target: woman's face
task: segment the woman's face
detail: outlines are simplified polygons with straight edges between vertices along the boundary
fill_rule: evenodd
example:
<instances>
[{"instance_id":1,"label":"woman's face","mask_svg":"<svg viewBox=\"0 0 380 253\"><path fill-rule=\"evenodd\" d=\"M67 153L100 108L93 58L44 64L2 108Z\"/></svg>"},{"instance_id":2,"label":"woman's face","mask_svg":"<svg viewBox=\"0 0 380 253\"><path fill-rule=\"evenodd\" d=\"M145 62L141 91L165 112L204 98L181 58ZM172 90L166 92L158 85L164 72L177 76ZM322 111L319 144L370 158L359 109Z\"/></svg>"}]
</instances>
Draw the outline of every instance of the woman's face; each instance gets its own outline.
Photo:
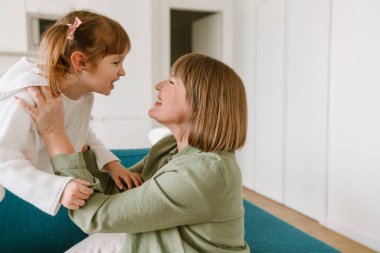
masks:
<instances>
[{"instance_id":1,"label":"woman's face","mask_svg":"<svg viewBox=\"0 0 380 253\"><path fill-rule=\"evenodd\" d=\"M158 92L157 100L154 104L153 108L149 109L149 116L167 127L173 131L178 129L180 130L187 126L187 120L186 116L188 111L188 106L186 102L186 91L183 83L180 78L177 78L171 75L168 79L160 82L154 86Z\"/></svg>"}]
</instances>

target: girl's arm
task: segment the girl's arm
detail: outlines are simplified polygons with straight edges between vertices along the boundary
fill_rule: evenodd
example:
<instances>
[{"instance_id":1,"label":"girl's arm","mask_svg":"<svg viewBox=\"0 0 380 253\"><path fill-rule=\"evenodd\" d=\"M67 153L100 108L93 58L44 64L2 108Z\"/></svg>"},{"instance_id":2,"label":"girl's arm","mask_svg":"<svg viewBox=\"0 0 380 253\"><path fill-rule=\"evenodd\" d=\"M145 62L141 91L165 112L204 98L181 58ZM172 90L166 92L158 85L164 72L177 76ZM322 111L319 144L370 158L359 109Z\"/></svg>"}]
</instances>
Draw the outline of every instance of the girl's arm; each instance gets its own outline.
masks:
<instances>
[{"instance_id":1,"label":"girl's arm","mask_svg":"<svg viewBox=\"0 0 380 253\"><path fill-rule=\"evenodd\" d=\"M13 98L0 101L1 105L0 144L0 183L9 191L43 211L51 215L55 215L59 209L60 205L60 197L67 184L73 178L65 178L54 175L35 167L38 158L39 146L39 135L33 124L32 117L16 104ZM33 100L26 90L22 90L16 94L29 103L34 104Z\"/></svg>"},{"instance_id":2,"label":"girl's arm","mask_svg":"<svg viewBox=\"0 0 380 253\"><path fill-rule=\"evenodd\" d=\"M105 147L103 143L97 138L94 132L90 128L88 135L86 144L91 147L92 151L95 153L97 166L101 171L109 172L112 178L119 189L124 189L124 182L130 190L134 186L139 186L143 183L140 174L135 172L136 171L131 171L126 168L121 164L119 159L109 150Z\"/></svg>"}]
</instances>

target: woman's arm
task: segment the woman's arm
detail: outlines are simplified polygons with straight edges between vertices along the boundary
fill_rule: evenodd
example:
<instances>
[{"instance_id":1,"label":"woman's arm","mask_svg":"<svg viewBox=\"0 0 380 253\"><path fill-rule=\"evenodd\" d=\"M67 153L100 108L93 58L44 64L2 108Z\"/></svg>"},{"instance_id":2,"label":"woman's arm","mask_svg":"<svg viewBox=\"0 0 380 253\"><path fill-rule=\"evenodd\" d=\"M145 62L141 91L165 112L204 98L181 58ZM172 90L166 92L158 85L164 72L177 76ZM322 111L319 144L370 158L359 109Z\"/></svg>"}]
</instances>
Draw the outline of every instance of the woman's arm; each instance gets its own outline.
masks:
<instances>
[{"instance_id":1,"label":"woman's arm","mask_svg":"<svg viewBox=\"0 0 380 253\"><path fill-rule=\"evenodd\" d=\"M66 133L64 125L64 109L62 99L60 96L54 97L46 86L40 89L36 87L29 87L28 90L37 106L33 106L17 97L16 100L23 109L29 113L37 124L38 130L44 141L48 153L50 157L60 154L70 154L75 152L75 151Z\"/></svg>"},{"instance_id":2,"label":"woman's arm","mask_svg":"<svg viewBox=\"0 0 380 253\"><path fill-rule=\"evenodd\" d=\"M141 186L128 191L112 195L107 195L100 193L94 193L84 206L77 210L68 212L71 218L83 231L90 233L97 232L126 233L137 233L157 230L184 225L209 222L213 219L214 211L215 201L220 201L220 196L224 191L223 182L214 177L205 184L204 182L198 184L192 175L187 173L182 173L174 169L169 171L166 170L147 181ZM69 174L75 169L66 167L65 172Z\"/></svg>"},{"instance_id":3,"label":"woman's arm","mask_svg":"<svg viewBox=\"0 0 380 253\"><path fill-rule=\"evenodd\" d=\"M64 109L61 97L53 97L48 87L37 88L32 86L28 91L36 103L36 107L32 106L20 99L17 100L21 107L32 116L37 126L38 130L44 141L47 150L50 157L60 156L60 160L63 166L67 166L67 164L73 164L79 168L75 174L71 175L76 178L82 179L92 184L91 188L99 192L103 192L102 187L107 186L107 190L113 188L106 173L98 178L106 181L101 183L96 177L94 177L87 171L84 163L82 154L77 154L74 149L66 133L64 125ZM133 180L136 185L140 185L142 182L136 173L128 172L127 178L129 181L129 187L132 188L132 184L129 176L132 178L138 178ZM55 166L59 166L61 164L57 163L53 167L57 175L68 176L61 172L56 170ZM96 170L97 168L96 163L94 163L89 165L92 166L95 164ZM93 143L98 143L99 147L99 141ZM119 188L123 188L122 184ZM115 192L113 189L111 192ZM67 155L74 154L71 156Z\"/></svg>"},{"instance_id":4,"label":"woman's arm","mask_svg":"<svg viewBox=\"0 0 380 253\"><path fill-rule=\"evenodd\" d=\"M27 114L21 109L23 109L30 114L37 124L38 131L45 141L47 151L50 156L60 154L71 153L75 152L65 132L64 125L64 112L63 103L60 97L53 97L49 88L45 87L40 88L36 87L29 87L27 90L36 104L36 108L21 98L15 96L16 102L21 106L17 108L25 114ZM59 177L60 180L65 182L65 184L59 188L59 198L55 197L55 200L59 200L64 206L70 209L78 209L79 207L84 205L86 199L93 193L92 189L88 188L89 182L79 179L75 179L64 177ZM30 178L26 181L31 181L34 185L35 181ZM49 175L52 177L57 177L53 175Z\"/></svg>"},{"instance_id":5,"label":"woman's arm","mask_svg":"<svg viewBox=\"0 0 380 253\"><path fill-rule=\"evenodd\" d=\"M39 131L45 143L49 156L52 157L61 154L70 154L75 152L75 151L66 133L64 126L64 111L62 99L60 96L54 97L48 87L43 87L40 89L32 87L27 89L29 91L36 103L37 107L32 106L22 100L18 100L19 104L32 116L36 123ZM107 150L103 144L98 140L91 130L87 137L87 144L93 149L98 151L100 166L105 168L111 173L112 177L120 189L124 188L121 179L127 184L129 189L131 189L133 185L138 186L142 184L142 181L138 173L127 171L121 164L117 157Z\"/></svg>"},{"instance_id":6,"label":"woman's arm","mask_svg":"<svg viewBox=\"0 0 380 253\"><path fill-rule=\"evenodd\" d=\"M100 169L101 171L105 171L109 173L119 189L124 189L124 182L130 190L134 186L140 186L143 182L139 173L135 173L135 171L130 171L121 164L119 159L112 152L106 148L102 142L97 138L94 132L93 132L90 127L86 142L90 146L96 157L96 167Z\"/></svg>"}]
</instances>

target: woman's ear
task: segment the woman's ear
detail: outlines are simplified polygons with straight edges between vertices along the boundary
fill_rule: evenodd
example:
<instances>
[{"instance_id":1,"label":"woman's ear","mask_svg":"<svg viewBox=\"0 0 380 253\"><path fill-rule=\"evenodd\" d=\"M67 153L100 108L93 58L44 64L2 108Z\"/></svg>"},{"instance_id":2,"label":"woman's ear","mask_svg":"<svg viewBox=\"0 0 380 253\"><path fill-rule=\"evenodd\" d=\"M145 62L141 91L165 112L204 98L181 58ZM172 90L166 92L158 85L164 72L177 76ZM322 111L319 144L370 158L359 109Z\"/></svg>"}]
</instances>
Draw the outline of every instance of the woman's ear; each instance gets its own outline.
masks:
<instances>
[{"instance_id":1,"label":"woman's ear","mask_svg":"<svg viewBox=\"0 0 380 253\"><path fill-rule=\"evenodd\" d=\"M84 53L83 53L79 51L76 51L72 53L70 58L72 67L74 71L78 71L80 72L86 70L87 64L87 58Z\"/></svg>"}]
</instances>

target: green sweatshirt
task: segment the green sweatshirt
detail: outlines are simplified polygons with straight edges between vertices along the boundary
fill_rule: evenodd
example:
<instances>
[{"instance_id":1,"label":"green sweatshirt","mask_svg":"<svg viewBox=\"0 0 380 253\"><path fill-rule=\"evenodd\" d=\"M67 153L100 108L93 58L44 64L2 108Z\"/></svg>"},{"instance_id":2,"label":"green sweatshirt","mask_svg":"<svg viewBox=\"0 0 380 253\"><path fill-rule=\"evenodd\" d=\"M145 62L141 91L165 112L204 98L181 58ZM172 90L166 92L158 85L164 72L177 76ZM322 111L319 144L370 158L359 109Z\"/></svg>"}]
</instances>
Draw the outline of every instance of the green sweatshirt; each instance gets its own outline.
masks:
<instances>
[{"instance_id":1,"label":"green sweatshirt","mask_svg":"<svg viewBox=\"0 0 380 253\"><path fill-rule=\"evenodd\" d=\"M56 173L60 175L73 176L94 183L95 193L86 201L86 205L77 210L70 210L69 214L74 223L87 233L99 232L120 233L126 233L121 252L163 252L167 253L194 252L250 252L248 245L244 242L244 215L241 176L240 170L233 153L225 152L203 152L189 145L178 154L175 139L171 136L162 140L152 147L146 158L130 169L141 174L145 182L140 186L124 192L118 192L108 174L100 172L96 167L95 158L91 152L55 156L51 160Z\"/></svg>"}]
</instances>

